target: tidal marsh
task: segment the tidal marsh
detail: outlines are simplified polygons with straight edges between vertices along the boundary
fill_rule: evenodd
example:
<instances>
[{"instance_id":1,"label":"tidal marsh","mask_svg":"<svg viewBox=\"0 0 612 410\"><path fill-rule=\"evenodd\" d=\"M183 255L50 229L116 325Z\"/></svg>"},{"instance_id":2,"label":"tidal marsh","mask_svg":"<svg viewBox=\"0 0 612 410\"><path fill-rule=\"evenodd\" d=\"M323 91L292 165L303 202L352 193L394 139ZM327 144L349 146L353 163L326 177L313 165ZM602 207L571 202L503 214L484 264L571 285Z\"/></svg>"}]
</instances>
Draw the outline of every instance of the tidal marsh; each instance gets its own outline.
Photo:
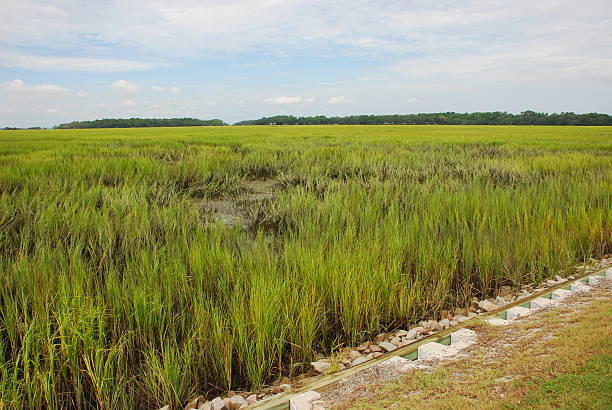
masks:
<instances>
[{"instance_id":1,"label":"tidal marsh","mask_svg":"<svg viewBox=\"0 0 612 410\"><path fill-rule=\"evenodd\" d=\"M341 344L357 343L384 330L409 324L477 297L489 296L502 285L514 286L550 277L582 260L612 252L612 127L428 126L266 126L238 127L24 131L0 131L0 353L0 405L5 407L150 408L168 403L181 405L196 394L228 389L252 388L301 371L317 353L328 353ZM213 205L228 200L238 223L215 217Z\"/></svg>"}]
</instances>

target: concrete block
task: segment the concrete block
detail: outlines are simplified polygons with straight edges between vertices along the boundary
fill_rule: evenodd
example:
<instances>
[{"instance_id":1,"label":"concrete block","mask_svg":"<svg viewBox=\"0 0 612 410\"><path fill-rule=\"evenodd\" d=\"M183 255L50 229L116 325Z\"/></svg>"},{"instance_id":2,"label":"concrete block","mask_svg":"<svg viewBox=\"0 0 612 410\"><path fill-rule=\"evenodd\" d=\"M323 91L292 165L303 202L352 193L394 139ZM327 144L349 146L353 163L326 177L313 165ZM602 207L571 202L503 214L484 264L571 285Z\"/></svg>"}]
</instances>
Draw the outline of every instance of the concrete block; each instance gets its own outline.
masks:
<instances>
[{"instance_id":1,"label":"concrete block","mask_svg":"<svg viewBox=\"0 0 612 410\"><path fill-rule=\"evenodd\" d=\"M547 306L553 303L554 302L550 299L542 298L536 298L531 301L530 302L530 307L533 308L542 308Z\"/></svg>"},{"instance_id":2,"label":"concrete block","mask_svg":"<svg viewBox=\"0 0 612 410\"><path fill-rule=\"evenodd\" d=\"M588 277L588 281L587 283L592 285L593 284L597 284L599 282L599 278L596 278L598 277L592 275Z\"/></svg>"},{"instance_id":3,"label":"concrete block","mask_svg":"<svg viewBox=\"0 0 612 410\"><path fill-rule=\"evenodd\" d=\"M290 410L312 410L313 406L312 402L317 400L321 398L320 394L314 391L309 391L295 396L290 399Z\"/></svg>"},{"instance_id":4,"label":"concrete block","mask_svg":"<svg viewBox=\"0 0 612 410\"><path fill-rule=\"evenodd\" d=\"M553 292L552 293L552 298L550 299L555 300L562 299L571 295L572 293L571 291L563 289L558 289Z\"/></svg>"},{"instance_id":5,"label":"concrete block","mask_svg":"<svg viewBox=\"0 0 612 410\"><path fill-rule=\"evenodd\" d=\"M451 345L458 348L462 348L468 346L476 341L477 335L475 331L465 328L463 328L451 333Z\"/></svg>"},{"instance_id":6,"label":"concrete block","mask_svg":"<svg viewBox=\"0 0 612 410\"><path fill-rule=\"evenodd\" d=\"M609 268L604 271L604 277L608 278L612 277L612 268Z\"/></svg>"},{"instance_id":7,"label":"concrete block","mask_svg":"<svg viewBox=\"0 0 612 410\"><path fill-rule=\"evenodd\" d=\"M521 317L527 316L532 313L532 310L528 308L517 306L516 306L507 310L507 318L508 320L517 319Z\"/></svg>"},{"instance_id":8,"label":"concrete block","mask_svg":"<svg viewBox=\"0 0 612 410\"><path fill-rule=\"evenodd\" d=\"M383 361L376 365L378 369L382 369L386 372L390 372L395 370L398 371L406 371L414 368L418 366L413 360L409 360L405 358L399 356L395 356Z\"/></svg>"},{"instance_id":9,"label":"concrete block","mask_svg":"<svg viewBox=\"0 0 612 410\"><path fill-rule=\"evenodd\" d=\"M443 345L436 342L431 342L424 345L418 347L418 359L451 356L457 353L457 349L452 347Z\"/></svg>"},{"instance_id":10,"label":"concrete block","mask_svg":"<svg viewBox=\"0 0 612 410\"><path fill-rule=\"evenodd\" d=\"M432 342L425 344L418 347L418 358L421 359L436 353L438 353L444 350L445 346L435 342Z\"/></svg>"},{"instance_id":11,"label":"concrete block","mask_svg":"<svg viewBox=\"0 0 612 410\"><path fill-rule=\"evenodd\" d=\"M504 319L498 318L489 318L484 320L490 325L497 326L505 326L509 324L509 321Z\"/></svg>"},{"instance_id":12,"label":"concrete block","mask_svg":"<svg viewBox=\"0 0 612 410\"><path fill-rule=\"evenodd\" d=\"M570 288L572 292L582 292L587 291L591 288L588 285L582 282L578 281L579 282L575 282L570 285Z\"/></svg>"}]
</instances>

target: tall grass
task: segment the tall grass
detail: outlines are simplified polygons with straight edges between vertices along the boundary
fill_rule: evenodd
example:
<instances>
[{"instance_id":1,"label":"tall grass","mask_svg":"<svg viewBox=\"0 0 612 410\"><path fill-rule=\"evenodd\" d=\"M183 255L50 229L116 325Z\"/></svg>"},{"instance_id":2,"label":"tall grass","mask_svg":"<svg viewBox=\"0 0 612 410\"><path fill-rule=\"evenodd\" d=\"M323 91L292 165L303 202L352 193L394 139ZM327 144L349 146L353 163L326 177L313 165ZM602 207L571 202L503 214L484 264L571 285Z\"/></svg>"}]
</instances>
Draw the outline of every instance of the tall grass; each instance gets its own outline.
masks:
<instances>
[{"instance_id":1,"label":"tall grass","mask_svg":"<svg viewBox=\"0 0 612 410\"><path fill-rule=\"evenodd\" d=\"M492 295L499 286L538 281L587 258L612 251L612 128L606 127L307 127L206 128L0 132L0 407L151 408L167 403L179 405L198 393L240 388L249 389L303 369L316 353L324 353L344 343L356 343L386 329L409 324L472 298ZM204 204L214 198L237 198L254 179L275 179L276 197L242 203L249 227L208 222Z\"/></svg>"}]
</instances>

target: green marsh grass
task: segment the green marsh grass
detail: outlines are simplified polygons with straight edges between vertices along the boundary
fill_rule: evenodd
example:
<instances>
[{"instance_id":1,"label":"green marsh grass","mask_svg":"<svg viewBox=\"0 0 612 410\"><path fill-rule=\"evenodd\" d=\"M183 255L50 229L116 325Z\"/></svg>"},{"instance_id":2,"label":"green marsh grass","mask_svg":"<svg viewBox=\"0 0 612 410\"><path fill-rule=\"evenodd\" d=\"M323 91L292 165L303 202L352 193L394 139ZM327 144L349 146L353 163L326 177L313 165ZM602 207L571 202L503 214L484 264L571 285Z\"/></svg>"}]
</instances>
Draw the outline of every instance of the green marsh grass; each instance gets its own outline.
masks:
<instances>
[{"instance_id":1,"label":"green marsh grass","mask_svg":"<svg viewBox=\"0 0 612 410\"><path fill-rule=\"evenodd\" d=\"M405 326L476 297L491 296L498 287L542 280L585 259L612 252L612 127L379 126L295 126L26 131L0 131L0 353L0 405L9 408L154 408L169 403L178 407L197 394L214 394L226 389L250 389L304 370L317 353L328 353L339 345L360 342L386 329ZM249 183L260 180L273 181L273 197L239 202L247 226L211 222L204 205L209 201L248 195Z\"/></svg>"}]
</instances>

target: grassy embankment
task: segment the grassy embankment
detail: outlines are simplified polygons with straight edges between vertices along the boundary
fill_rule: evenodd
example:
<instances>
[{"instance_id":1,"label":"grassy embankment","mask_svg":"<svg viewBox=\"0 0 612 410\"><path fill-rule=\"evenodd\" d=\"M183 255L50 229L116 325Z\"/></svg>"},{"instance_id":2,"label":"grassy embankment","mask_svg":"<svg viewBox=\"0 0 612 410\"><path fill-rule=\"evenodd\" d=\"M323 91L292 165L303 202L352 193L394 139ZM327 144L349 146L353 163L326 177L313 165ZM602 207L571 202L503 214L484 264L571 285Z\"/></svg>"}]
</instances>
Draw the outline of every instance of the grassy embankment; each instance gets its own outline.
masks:
<instances>
[{"instance_id":1,"label":"grassy embankment","mask_svg":"<svg viewBox=\"0 0 612 410\"><path fill-rule=\"evenodd\" d=\"M437 409L609 409L612 401L612 339L612 303L607 290L598 294L597 299L587 304L553 309L535 318L524 320L506 328L483 325L478 328L480 349L466 359L446 363L429 373L418 371L403 376L399 381L383 385L369 386L367 398L337 406L346 409L379 409L383 408L404 409L424 408Z\"/></svg>"},{"instance_id":2,"label":"grassy embankment","mask_svg":"<svg viewBox=\"0 0 612 410\"><path fill-rule=\"evenodd\" d=\"M0 324L0 399L3 406L60 407L152 407L167 403L183 403L199 391L256 386L274 379L282 369L285 374L302 370L315 352L327 352L339 344L359 341L386 328L404 325L477 296L491 295L497 287L540 280L583 259L612 251L612 128L608 127L374 126L300 126L106 130L0 131ZM237 197L249 227L210 224L208 201ZM251 181L274 180L275 197L245 200Z\"/></svg>"}]
</instances>

